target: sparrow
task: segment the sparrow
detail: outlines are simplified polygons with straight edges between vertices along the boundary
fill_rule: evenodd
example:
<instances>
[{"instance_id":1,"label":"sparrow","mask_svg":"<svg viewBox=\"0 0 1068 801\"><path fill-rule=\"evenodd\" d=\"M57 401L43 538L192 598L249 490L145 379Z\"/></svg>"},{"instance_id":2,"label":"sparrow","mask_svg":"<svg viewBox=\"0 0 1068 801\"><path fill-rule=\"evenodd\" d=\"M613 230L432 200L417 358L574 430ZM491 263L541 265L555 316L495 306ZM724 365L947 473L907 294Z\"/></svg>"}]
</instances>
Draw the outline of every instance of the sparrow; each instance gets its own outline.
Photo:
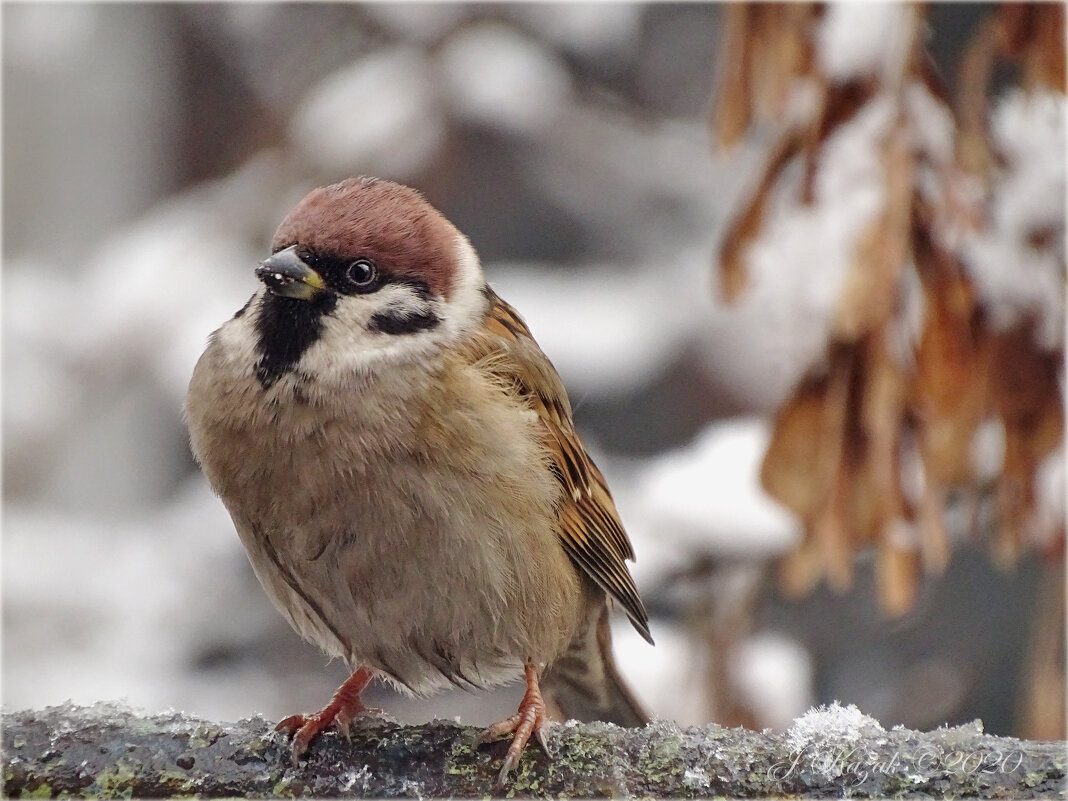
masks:
<instances>
[{"instance_id":1,"label":"sparrow","mask_svg":"<svg viewBox=\"0 0 1068 801\"><path fill-rule=\"evenodd\" d=\"M348 663L353 672L322 711L285 718L277 728L291 735L294 761L329 726L347 735L351 721L366 711L360 693L376 677L419 697L453 686L478 690L524 677L526 689L515 715L483 731L483 742L513 735L497 781L502 788L532 735L546 751L550 714L638 727L648 719L618 674L610 647L609 603L618 605L650 644L647 614L625 562L635 557L604 478L581 443L563 383L519 314L488 286L471 242L415 190L388 180L360 176L311 191L278 226L269 257L254 271L262 284L238 313L213 333L192 374L184 409L193 454L231 516L255 573L272 601L300 636Z\"/></svg>"}]
</instances>

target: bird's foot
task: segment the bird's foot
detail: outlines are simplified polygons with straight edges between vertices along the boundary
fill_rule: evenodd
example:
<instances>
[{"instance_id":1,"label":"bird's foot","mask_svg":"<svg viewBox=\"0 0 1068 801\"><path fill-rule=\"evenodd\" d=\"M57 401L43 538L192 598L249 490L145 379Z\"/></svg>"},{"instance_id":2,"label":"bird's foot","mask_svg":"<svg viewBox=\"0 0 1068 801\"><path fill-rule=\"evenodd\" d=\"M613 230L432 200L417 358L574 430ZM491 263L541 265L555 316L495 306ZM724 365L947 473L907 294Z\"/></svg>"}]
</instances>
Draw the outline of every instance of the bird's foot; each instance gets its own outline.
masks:
<instances>
[{"instance_id":1,"label":"bird's foot","mask_svg":"<svg viewBox=\"0 0 1068 801\"><path fill-rule=\"evenodd\" d=\"M540 691L537 671L534 665L528 662L524 667L527 688L516 714L503 721L492 725L483 731L481 737L482 742L488 742L514 733L512 742L507 752L495 786L497 790L503 790L509 774L518 764L522 752L532 735L547 755L551 756L547 736L549 721L546 706Z\"/></svg>"},{"instance_id":2,"label":"bird's foot","mask_svg":"<svg viewBox=\"0 0 1068 801\"><path fill-rule=\"evenodd\" d=\"M360 694L373 678L373 674L365 668L359 668L338 688L331 700L321 711L311 714L299 714L288 717L278 723L274 730L292 735L291 756L294 766L307 751L310 743L318 734L332 726L348 739L350 731L350 724L354 718L368 711L360 699Z\"/></svg>"}]
</instances>

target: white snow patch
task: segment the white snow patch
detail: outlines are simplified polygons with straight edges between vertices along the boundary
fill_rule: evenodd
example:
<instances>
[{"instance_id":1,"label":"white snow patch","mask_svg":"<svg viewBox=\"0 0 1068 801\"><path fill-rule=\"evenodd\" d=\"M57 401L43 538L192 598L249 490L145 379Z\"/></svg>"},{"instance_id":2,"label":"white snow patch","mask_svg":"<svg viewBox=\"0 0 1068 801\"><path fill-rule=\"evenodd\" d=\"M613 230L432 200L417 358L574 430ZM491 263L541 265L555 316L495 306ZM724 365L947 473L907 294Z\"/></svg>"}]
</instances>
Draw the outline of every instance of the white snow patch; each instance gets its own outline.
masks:
<instances>
[{"instance_id":1,"label":"white snow patch","mask_svg":"<svg viewBox=\"0 0 1068 801\"><path fill-rule=\"evenodd\" d=\"M801 538L800 527L793 516L766 493L760 485L759 472L770 435L770 424L761 418L741 418L715 423L707 428L688 446L656 458L641 473L633 493L647 527L655 531L661 547L679 552L686 561L703 554L763 559L780 554L794 547Z\"/></svg>"},{"instance_id":2,"label":"white snow patch","mask_svg":"<svg viewBox=\"0 0 1068 801\"><path fill-rule=\"evenodd\" d=\"M699 311L681 308L674 300L675 294L689 291L661 275L642 273L628 276L622 267L596 266L573 272L532 265L496 265L488 265L486 275L499 294L519 311L537 341L573 392L572 403L578 406L584 392L619 393L633 389L662 369L693 331Z\"/></svg>"},{"instance_id":3,"label":"white snow patch","mask_svg":"<svg viewBox=\"0 0 1068 801\"><path fill-rule=\"evenodd\" d=\"M1005 441L1005 433L1004 424L1000 417L983 421L977 429L972 440L970 450L970 462L975 474L976 482L980 485L993 481L1000 475L1004 459Z\"/></svg>"},{"instance_id":4,"label":"white snow patch","mask_svg":"<svg viewBox=\"0 0 1068 801\"><path fill-rule=\"evenodd\" d=\"M645 709L682 726L707 724L707 710L694 700L702 697L704 666L698 648L686 632L674 622L659 618L654 619L650 625L656 643L655 648L649 645L621 615L612 618L612 637L616 666L631 690Z\"/></svg>"},{"instance_id":5,"label":"white snow patch","mask_svg":"<svg viewBox=\"0 0 1068 801\"><path fill-rule=\"evenodd\" d=\"M12 261L4 264L3 287L3 370L4 380L3 405L4 441L6 457L17 454L29 456L39 448L58 444L51 438L55 431L62 430L81 415L80 399L84 389L71 368L70 331L85 331L85 312L77 305L78 285L51 264Z\"/></svg>"},{"instance_id":6,"label":"white snow patch","mask_svg":"<svg viewBox=\"0 0 1068 801\"><path fill-rule=\"evenodd\" d=\"M956 127L952 113L947 104L931 93L927 86L919 82L912 82L906 87L903 98L909 122L915 137L915 145L926 153L936 165L951 165L954 158Z\"/></svg>"},{"instance_id":7,"label":"white snow patch","mask_svg":"<svg viewBox=\"0 0 1068 801\"><path fill-rule=\"evenodd\" d=\"M437 95L434 71L427 57L415 47L399 46L371 54L329 75L308 93L292 120L291 135L308 161L324 172L337 174L368 173L387 175L401 181L414 178L432 158L444 137L445 125Z\"/></svg>"},{"instance_id":8,"label":"white snow patch","mask_svg":"<svg viewBox=\"0 0 1068 801\"><path fill-rule=\"evenodd\" d=\"M1040 547L1049 546L1053 538L1059 533L1063 536L1067 512L1066 505L1068 498L1068 483L1066 483L1066 460L1065 449L1062 441L1061 447L1042 462L1038 469L1035 481L1036 487L1035 536L1038 541L1034 544Z\"/></svg>"},{"instance_id":9,"label":"white snow patch","mask_svg":"<svg viewBox=\"0 0 1068 801\"><path fill-rule=\"evenodd\" d=\"M807 650L795 640L774 632L761 632L747 638L732 653L728 668L732 684L744 695L760 726L780 731L787 729L795 718L809 708L812 702L813 665Z\"/></svg>"},{"instance_id":10,"label":"white snow patch","mask_svg":"<svg viewBox=\"0 0 1068 801\"><path fill-rule=\"evenodd\" d=\"M828 4L817 34L817 49L818 59L824 73L830 79L841 82L874 74L893 86L901 79L906 56L911 42L914 10L906 4L897 2L878 2L850 3L841 2Z\"/></svg>"},{"instance_id":11,"label":"white snow patch","mask_svg":"<svg viewBox=\"0 0 1068 801\"><path fill-rule=\"evenodd\" d=\"M570 94L570 79L564 66L545 48L506 25L495 23L486 23L459 33L446 44L439 57L439 67L454 108L461 117L479 124L503 128L516 134L535 133L551 124Z\"/></svg>"},{"instance_id":12,"label":"white snow patch","mask_svg":"<svg viewBox=\"0 0 1068 801\"><path fill-rule=\"evenodd\" d=\"M85 69L84 60L89 50L99 45L100 28L104 23L100 9L89 4L64 6L49 4L29 4L8 15L5 20L9 32L4 38L5 59L13 66L43 74L66 75L73 69Z\"/></svg>"},{"instance_id":13,"label":"white snow patch","mask_svg":"<svg viewBox=\"0 0 1068 801\"><path fill-rule=\"evenodd\" d=\"M503 6L503 10L526 27L535 30L540 36L553 42L572 52L589 57L594 54L598 59L618 60L630 53L630 49L638 43L641 31L642 9L640 5L596 2L544 3L511 3Z\"/></svg>"},{"instance_id":14,"label":"white snow patch","mask_svg":"<svg viewBox=\"0 0 1068 801\"><path fill-rule=\"evenodd\" d=\"M118 697L145 709L160 709L172 705L199 714L233 720L246 713L251 699L268 699L277 694L277 683L258 665L236 677L214 677L209 681L190 668L191 655L205 639L232 643L236 631L246 635L259 616L272 626L274 613L264 598L252 596L247 613L236 573L245 562L228 514L199 475L166 507L137 519L109 520L9 505L4 510L3 604L5 612L4 646L19 659L4 660L4 702L16 708L41 707L70 700L81 705Z\"/></svg>"},{"instance_id":15,"label":"white snow patch","mask_svg":"<svg viewBox=\"0 0 1068 801\"><path fill-rule=\"evenodd\" d=\"M757 337L776 370L772 383L781 391L793 386L804 371L823 358L835 311L839 305L845 279L854 264L857 241L883 207L885 172L880 156L883 139L896 112L892 98L882 96L871 101L849 122L839 127L826 143L815 179L813 203L799 203L800 164L790 165L770 199L762 233L747 251L750 285L734 306L720 314L723 335L740 342Z\"/></svg>"},{"instance_id":16,"label":"white snow patch","mask_svg":"<svg viewBox=\"0 0 1068 801\"><path fill-rule=\"evenodd\" d=\"M90 325L81 339L72 343L76 358L86 366L119 370L136 363L156 372L161 381L178 399L183 395L197 357L206 345L207 335L239 309L256 288L252 271L259 260L217 216L217 210L193 196L162 205L137 223L109 239L89 264L83 289L85 305L91 312ZM188 350L191 339L197 343L195 353Z\"/></svg>"},{"instance_id":17,"label":"white snow patch","mask_svg":"<svg viewBox=\"0 0 1068 801\"><path fill-rule=\"evenodd\" d=\"M452 29L462 24L467 12L463 5L458 3L424 2L383 3L375 2L362 5L360 11L379 24L389 29L391 33L400 38L429 44L444 36Z\"/></svg>"},{"instance_id":18,"label":"white snow patch","mask_svg":"<svg viewBox=\"0 0 1068 801\"><path fill-rule=\"evenodd\" d=\"M965 242L965 259L995 326L1004 329L1031 315L1039 322L1036 334L1039 344L1051 350L1063 346L1065 334L1065 253L1064 246L1066 203L1066 103L1061 93L1037 91L1029 93L1011 91L999 102L993 113L992 132L995 147L1005 160L1005 167L995 183L990 207L991 219L987 229ZM1050 237L1049 244L1039 248L1030 240L1037 234Z\"/></svg>"}]
</instances>

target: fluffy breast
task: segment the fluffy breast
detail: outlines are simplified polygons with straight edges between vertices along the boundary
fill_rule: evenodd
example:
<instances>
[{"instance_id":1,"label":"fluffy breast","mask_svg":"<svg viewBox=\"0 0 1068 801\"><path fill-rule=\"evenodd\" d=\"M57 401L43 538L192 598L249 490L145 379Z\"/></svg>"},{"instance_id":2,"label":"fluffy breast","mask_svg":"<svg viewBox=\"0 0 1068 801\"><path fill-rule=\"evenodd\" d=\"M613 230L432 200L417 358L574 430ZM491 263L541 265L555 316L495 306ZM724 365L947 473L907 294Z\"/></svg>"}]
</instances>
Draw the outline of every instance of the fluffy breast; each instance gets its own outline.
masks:
<instances>
[{"instance_id":1,"label":"fluffy breast","mask_svg":"<svg viewBox=\"0 0 1068 801\"><path fill-rule=\"evenodd\" d=\"M386 375L364 376L340 393L297 371L265 389L242 356L243 334L223 328L195 369L186 408L194 452L230 512L253 565L268 594L297 630L332 654L375 668L415 693L427 693L450 682L482 686L511 678L525 658L548 663L563 651L579 623L583 584L559 543L555 528L560 489L536 430L536 416L473 365L448 355L416 364L399 365Z\"/></svg>"}]
</instances>

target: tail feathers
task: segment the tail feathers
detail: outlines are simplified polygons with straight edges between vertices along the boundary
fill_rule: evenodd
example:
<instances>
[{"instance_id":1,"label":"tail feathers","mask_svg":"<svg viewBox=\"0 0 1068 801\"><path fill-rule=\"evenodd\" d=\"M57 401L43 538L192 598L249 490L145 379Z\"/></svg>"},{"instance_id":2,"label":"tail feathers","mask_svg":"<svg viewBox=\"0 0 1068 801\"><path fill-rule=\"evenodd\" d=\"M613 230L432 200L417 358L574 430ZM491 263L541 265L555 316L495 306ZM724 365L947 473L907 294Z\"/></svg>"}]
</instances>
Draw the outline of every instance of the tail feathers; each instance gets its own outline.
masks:
<instances>
[{"instance_id":1,"label":"tail feathers","mask_svg":"<svg viewBox=\"0 0 1068 801\"><path fill-rule=\"evenodd\" d=\"M561 658L551 665L542 678L541 686L547 700L561 719L575 719L583 722L604 721L627 727L639 727L648 723L649 718L618 672L613 657L607 605L603 605L595 625L591 625L578 635Z\"/></svg>"}]
</instances>

